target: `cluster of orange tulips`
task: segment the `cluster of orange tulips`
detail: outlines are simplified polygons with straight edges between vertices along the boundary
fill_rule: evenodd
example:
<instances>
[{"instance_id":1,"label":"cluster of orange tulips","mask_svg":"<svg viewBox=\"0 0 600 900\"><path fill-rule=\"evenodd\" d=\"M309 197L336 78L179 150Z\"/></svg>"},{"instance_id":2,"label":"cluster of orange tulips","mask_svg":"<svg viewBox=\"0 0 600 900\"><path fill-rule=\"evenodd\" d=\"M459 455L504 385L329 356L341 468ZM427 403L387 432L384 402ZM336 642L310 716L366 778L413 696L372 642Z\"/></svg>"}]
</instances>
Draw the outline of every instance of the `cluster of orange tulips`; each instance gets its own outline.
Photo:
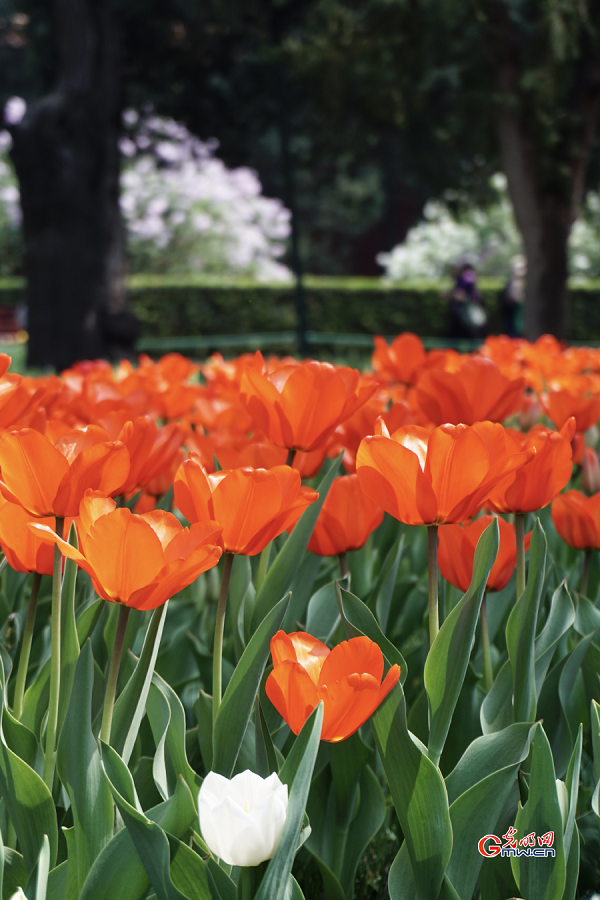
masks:
<instances>
[{"instance_id":1,"label":"cluster of orange tulips","mask_svg":"<svg viewBox=\"0 0 600 900\"><path fill-rule=\"evenodd\" d=\"M518 562L519 592L525 585L523 516L553 502L553 519L560 534L573 548L600 548L600 466L594 447L600 410L600 351L562 347L548 336L535 343L491 337L477 354L464 357L452 350L426 351L417 336L403 333L390 345L377 337L372 375L322 362L245 355L227 363L217 354L201 367L174 353L154 362L142 356L137 369L124 361L115 369L103 361L82 363L56 377L28 378L10 374L5 356L0 391L0 465L1 475L0 542L10 564L17 570L49 575L54 568L52 545L88 572L100 597L122 604L124 613L118 635L124 632L127 608L154 609L225 557L224 586L216 631L223 630L228 575L233 554L256 555L295 523L318 493L300 482L317 474L325 459L342 453L347 474L334 480L307 547L320 556L341 556L363 546L386 512L404 524L428 526L430 537L430 637L437 635L437 539L442 576L464 591L470 582L475 544L489 518L474 518L483 510L515 515L516 528L500 519L500 550L487 590L501 590ZM593 497L574 490L557 497L571 478L573 461L583 468L583 482ZM157 504L174 484L174 505L190 527ZM219 709L220 655L215 656L214 713ZM79 549L65 538L74 519ZM103 733L110 736L110 716Z\"/></svg>"},{"instance_id":2,"label":"cluster of orange tulips","mask_svg":"<svg viewBox=\"0 0 600 900\"><path fill-rule=\"evenodd\" d=\"M221 580L215 615L210 715L216 755L226 706L222 688L225 623L235 557L261 557L255 576L258 604L246 614L252 635L268 624L272 669L264 683L264 695L296 736L322 707L321 738L335 745L355 734L406 674L400 653L382 636L366 606L359 627L348 622L341 592L337 593L347 638L331 647L304 630L284 631L272 612L292 581L277 574L284 564L270 554L296 538L296 569L307 550L318 557L333 557L342 579L348 574L348 555L363 548L388 514L402 524L428 528L428 645L440 649L439 574L463 593L473 584L477 544L497 521L498 551L482 585L480 621L483 677L486 692L492 691L495 665L488 632L486 593L504 591L516 570L517 599L526 589L527 515L550 505L556 531L571 548L585 551L580 592L586 594L592 551L600 548L600 350L564 347L547 335L535 343L492 337L473 355L438 349L427 352L417 335L401 334L390 344L376 337L371 373L321 362L247 354L228 362L217 354L201 365L173 353L155 362L142 355L138 365L85 361L58 376L22 377L9 372L10 358L0 358L0 544L7 563L18 572L33 573L31 595L21 643L10 715L21 720L42 575L52 576L51 646L47 720L43 748L43 778L49 790L53 789L60 732L62 589L68 565L85 571L99 597L118 605L119 613L105 683L100 739L109 746L130 609L159 613L167 602L220 562ZM323 491L316 490L314 480L328 459L346 469ZM272 602L260 605L261 583L272 581ZM437 766L440 751L429 756Z\"/></svg>"}]
</instances>

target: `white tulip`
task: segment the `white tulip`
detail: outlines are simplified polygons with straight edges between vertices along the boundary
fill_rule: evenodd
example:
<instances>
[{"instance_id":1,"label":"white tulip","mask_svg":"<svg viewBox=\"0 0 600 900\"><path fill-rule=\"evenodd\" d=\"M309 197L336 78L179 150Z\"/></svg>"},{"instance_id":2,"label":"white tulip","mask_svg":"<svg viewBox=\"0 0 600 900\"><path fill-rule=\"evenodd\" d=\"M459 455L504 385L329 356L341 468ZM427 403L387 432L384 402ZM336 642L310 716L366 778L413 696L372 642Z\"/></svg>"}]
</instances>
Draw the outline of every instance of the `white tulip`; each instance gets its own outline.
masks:
<instances>
[{"instance_id":1,"label":"white tulip","mask_svg":"<svg viewBox=\"0 0 600 900\"><path fill-rule=\"evenodd\" d=\"M272 857L280 838L287 814L288 791L275 772L265 779L247 769L230 780L213 772L209 773L204 780L198 797L200 827L206 844L214 855L229 865L245 866L255 866Z\"/></svg>"}]
</instances>

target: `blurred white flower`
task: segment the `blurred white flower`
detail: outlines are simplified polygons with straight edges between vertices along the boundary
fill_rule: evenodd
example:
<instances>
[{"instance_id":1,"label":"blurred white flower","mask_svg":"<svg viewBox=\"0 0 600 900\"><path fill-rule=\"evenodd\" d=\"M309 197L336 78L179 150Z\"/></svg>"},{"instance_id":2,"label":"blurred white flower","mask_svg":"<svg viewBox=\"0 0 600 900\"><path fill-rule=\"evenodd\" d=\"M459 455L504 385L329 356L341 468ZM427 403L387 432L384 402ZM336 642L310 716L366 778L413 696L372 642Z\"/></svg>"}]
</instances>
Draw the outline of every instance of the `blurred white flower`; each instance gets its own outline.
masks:
<instances>
[{"instance_id":1,"label":"blurred white flower","mask_svg":"<svg viewBox=\"0 0 600 900\"><path fill-rule=\"evenodd\" d=\"M13 96L7 101L4 108L4 121L10 125L18 125L26 114L27 106L26 102L22 97Z\"/></svg>"},{"instance_id":2,"label":"blurred white flower","mask_svg":"<svg viewBox=\"0 0 600 900\"><path fill-rule=\"evenodd\" d=\"M214 154L218 141L200 141L178 122L153 115L132 122L132 131L125 139L125 159L121 182L121 208L128 231L128 248L133 271L181 274L201 271L210 274L241 275L263 281L291 281L291 273L279 260L285 253L285 243L290 233L290 213L279 200L263 197L261 182L254 171L246 167L230 170Z\"/></svg>"},{"instance_id":3,"label":"blurred white flower","mask_svg":"<svg viewBox=\"0 0 600 900\"><path fill-rule=\"evenodd\" d=\"M287 785L283 785L275 772L265 779L247 769L230 780L213 772L209 773L204 780L198 797L200 829L205 842L214 855L229 865L246 866L255 866L272 857L281 836L287 815L288 797Z\"/></svg>"}]
</instances>

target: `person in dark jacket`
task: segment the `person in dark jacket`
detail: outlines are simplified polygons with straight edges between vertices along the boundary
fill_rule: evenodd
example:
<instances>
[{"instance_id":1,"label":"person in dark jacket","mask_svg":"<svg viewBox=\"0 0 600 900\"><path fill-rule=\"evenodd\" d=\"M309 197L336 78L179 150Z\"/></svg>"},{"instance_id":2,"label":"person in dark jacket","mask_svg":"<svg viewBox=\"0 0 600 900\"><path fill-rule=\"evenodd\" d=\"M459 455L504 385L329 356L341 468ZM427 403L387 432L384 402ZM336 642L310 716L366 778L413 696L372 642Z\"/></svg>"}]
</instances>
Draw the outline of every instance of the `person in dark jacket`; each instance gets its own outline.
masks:
<instances>
[{"instance_id":1,"label":"person in dark jacket","mask_svg":"<svg viewBox=\"0 0 600 900\"><path fill-rule=\"evenodd\" d=\"M488 332L488 317L476 284L477 278L474 266L469 263L463 263L458 270L455 286L447 296L449 307L448 337L455 339L469 339L484 338Z\"/></svg>"}]
</instances>

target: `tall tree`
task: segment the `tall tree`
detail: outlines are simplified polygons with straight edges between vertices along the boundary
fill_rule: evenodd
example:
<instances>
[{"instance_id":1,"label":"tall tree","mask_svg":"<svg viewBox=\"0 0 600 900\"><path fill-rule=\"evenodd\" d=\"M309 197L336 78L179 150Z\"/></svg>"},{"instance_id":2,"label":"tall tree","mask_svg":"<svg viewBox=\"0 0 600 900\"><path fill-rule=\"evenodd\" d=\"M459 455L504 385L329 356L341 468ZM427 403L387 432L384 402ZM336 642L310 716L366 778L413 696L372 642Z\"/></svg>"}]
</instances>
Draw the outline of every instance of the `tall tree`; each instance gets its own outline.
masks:
<instances>
[{"instance_id":1,"label":"tall tree","mask_svg":"<svg viewBox=\"0 0 600 900\"><path fill-rule=\"evenodd\" d=\"M28 354L28 365L64 368L79 359L109 355L113 343L127 342L135 325L127 311L124 287L124 248L118 200L119 163L118 142L122 104L120 40L119 25L110 0L53 0L57 81L53 92L29 106L23 121L11 127L13 139L12 156L19 179L22 204L30 336Z\"/></svg>"}]
</instances>

